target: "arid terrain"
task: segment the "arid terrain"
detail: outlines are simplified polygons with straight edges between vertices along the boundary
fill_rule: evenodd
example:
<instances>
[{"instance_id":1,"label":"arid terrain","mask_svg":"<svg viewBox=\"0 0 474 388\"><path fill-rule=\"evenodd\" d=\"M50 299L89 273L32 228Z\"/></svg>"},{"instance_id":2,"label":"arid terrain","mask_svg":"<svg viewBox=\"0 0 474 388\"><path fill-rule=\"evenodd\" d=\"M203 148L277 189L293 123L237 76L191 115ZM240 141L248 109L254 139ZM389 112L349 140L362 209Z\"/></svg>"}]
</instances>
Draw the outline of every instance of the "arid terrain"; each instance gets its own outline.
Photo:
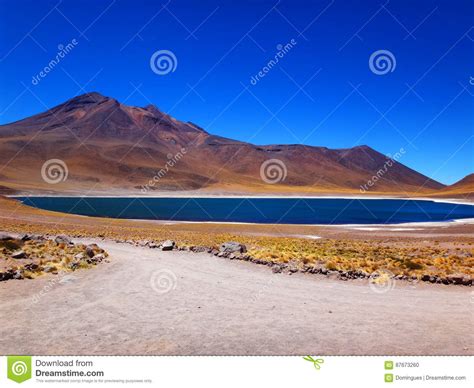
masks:
<instances>
[{"instance_id":1,"label":"arid terrain","mask_svg":"<svg viewBox=\"0 0 474 388\"><path fill-rule=\"evenodd\" d=\"M366 195L419 196L446 196L464 198L471 196L474 191L472 176L452 186L446 186L402 164L403 154L397 149L390 158L365 145L344 149L333 149L296 144L292 145L258 145L212 135L196 124L180 121L162 112L154 106L132 107L98 93L88 93L71 99L45 112L0 127L0 193L67 193L77 195L128 195L165 192L173 196L181 192L220 194L218 193L307 195L362 194ZM45 162L54 159L64 163L68 178L52 186L41 174ZM263 163L277 159L281 165ZM269 168L263 171L268 180L262 179L262 166Z\"/></svg>"},{"instance_id":2,"label":"arid terrain","mask_svg":"<svg viewBox=\"0 0 474 388\"><path fill-rule=\"evenodd\" d=\"M247 195L332 196L441 197L448 201L471 202L474 188L473 174L448 187L364 145L344 150L298 145L259 146L212 135L193 123L177 121L151 105L143 108L128 106L97 93L86 94L37 115L0 127L0 354L175 354L186 355L209 354L445 354L474 355L470 290L474 273L474 221L469 219L455 222L373 225L281 225L174 222L95 218L36 209L4 195L106 195L110 196L157 195L185 196L243 194ZM277 169L262 177L262 165L277 158ZM58 160L60 170L43 171L46 161ZM269 184L275 175L280 179Z\"/></svg>"},{"instance_id":3,"label":"arid terrain","mask_svg":"<svg viewBox=\"0 0 474 388\"><path fill-rule=\"evenodd\" d=\"M327 355L474 355L474 342L472 331L471 298L470 288L395 281L388 289L374 290L366 280L340 281L309 274L274 273L267 267L245 262L222 259L205 253L169 252L99 240L87 241L80 239L84 243L97 242L110 253L111 262L88 270L77 271L51 284L52 274L32 280L0 282L0 353L63 355L99 354L107 355L280 355L322 354Z\"/></svg>"},{"instance_id":4,"label":"arid terrain","mask_svg":"<svg viewBox=\"0 0 474 388\"><path fill-rule=\"evenodd\" d=\"M195 355L303 354L352 355L375 354L474 355L474 339L472 335L471 290L474 254L474 224L471 219L457 222L386 225L346 225L332 226L221 224L148 221L95 218L52 212L28 207L13 199L0 198L0 225L3 232L37 234L53 242L41 247L40 253L49 248L56 253L72 254L91 246L103 248L109 257L96 265L84 265L73 268L61 266L62 271L36 272L29 278L0 281L0 354L118 354ZM245 245L246 250L224 255L221 244L230 241ZM55 240L58 235L73 237L75 244L65 246ZM171 252L161 250L164 239L177 243ZM37 250L28 247L27 253L38 254ZM72 262L59 257L59 264Z\"/></svg>"},{"instance_id":5,"label":"arid terrain","mask_svg":"<svg viewBox=\"0 0 474 388\"><path fill-rule=\"evenodd\" d=\"M343 277L367 277L378 270L385 270L404 279L421 279L435 283L453 283L447 279L466 277L465 281L454 281L469 283L473 274L474 248L473 225L472 220L441 223L425 223L371 226L357 225L331 225L325 226L291 225L227 224L173 222L148 221L95 218L52 212L29 207L14 199L0 199L2 227L5 231L19 233L31 233L49 236L66 235L81 238L104 238L144 246L156 246L165 240L173 240L181 249L213 251L225 242L236 241L246 246L248 259L265 262L276 267L293 268L299 271L319 271L323 269L343 272Z\"/></svg>"}]
</instances>

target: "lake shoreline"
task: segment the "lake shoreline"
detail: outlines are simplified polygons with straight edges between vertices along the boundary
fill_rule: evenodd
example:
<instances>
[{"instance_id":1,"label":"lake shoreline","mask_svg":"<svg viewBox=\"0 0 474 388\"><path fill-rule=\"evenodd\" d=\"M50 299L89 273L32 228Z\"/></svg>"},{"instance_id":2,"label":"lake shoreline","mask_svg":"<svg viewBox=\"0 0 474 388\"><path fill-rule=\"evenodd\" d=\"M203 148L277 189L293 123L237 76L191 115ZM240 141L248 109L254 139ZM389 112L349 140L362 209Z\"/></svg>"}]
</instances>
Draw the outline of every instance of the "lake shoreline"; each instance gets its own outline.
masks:
<instances>
[{"instance_id":1,"label":"lake shoreline","mask_svg":"<svg viewBox=\"0 0 474 388\"><path fill-rule=\"evenodd\" d=\"M474 199L464 198L463 199L455 198L425 197L408 197L388 195L388 196L377 195L371 196L347 195L272 195L274 194L264 195L240 194L214 194L194 195L184 194L173 192L175 194L164 193L157 195L104 195L100 194L94 195L83 195L79 194L75 195L67 194L49 194L45 195L36 193L32 194L27 193L21 194L4 195L4 197L15 199L25 197L38 198L36 197L51 198L59 197L64 198L151 198L186 198L199 199L203 198L218 199L234 198L243 199L247 198L256 199L351 199L384 200L405 200L412 201L416 200L458 204L474 206Z\"/></svg>"},{"instance_id":2,"label":"lake shoreline","mask_svg":"<svg viewBox=\"0 0 474 388\"><path fill-rule=\"evenodd\" d=\"M64 196L41 196L10 196L11 199L17 200L27 205L47 210L92 217L133 220L132 221L148 220L163 224L187 223L210 224L234 224L249 225L256 224L279 225L339 226L365 227L370 226L432 226L454 222L472 223L474 219L473 204L467 204L428 199L372 198L314 197L303 198L291 197L129 197L96 196L86 197Z\"/></svg>"}]
</instances>

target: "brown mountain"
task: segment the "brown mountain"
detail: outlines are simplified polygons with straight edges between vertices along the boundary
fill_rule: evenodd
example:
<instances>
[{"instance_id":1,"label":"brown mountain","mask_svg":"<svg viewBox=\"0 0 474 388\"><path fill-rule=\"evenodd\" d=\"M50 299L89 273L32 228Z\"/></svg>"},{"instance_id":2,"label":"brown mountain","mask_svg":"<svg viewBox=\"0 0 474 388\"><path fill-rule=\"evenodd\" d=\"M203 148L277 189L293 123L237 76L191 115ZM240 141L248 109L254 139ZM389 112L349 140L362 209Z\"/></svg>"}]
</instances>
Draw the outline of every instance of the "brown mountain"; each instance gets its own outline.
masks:
<instances>
[{"instance_id":1,"label":"brown mountain","mask_svg":"<svg viewBox=\"0 0 474 388\"><path fill-rule=\"evenodd\" d=\"M436 196L453 197L458 197L469 198L474 199L474 173L468 175L462 179L457 182L442 189L436 192Z\"/></svg>"},{"instance_id":2,"label":"brown mountain","mask_svg":"<svg viewBox=\"0 0 474 388\"><path fill-rule=\"evenodd\" d=\"M395 161L391 161L384 155L367 146L359 146L348 149L332 149L300 145L272 145L260 146L212 135L193 123L178 121L151 105L142 108L128 106L98 93L89 93L74 98L43 113L0 127L0 185L10 189L25 191L91 193L140 193L144 186L150 191L177 190L198 190L206 192L249 193L295 193L304 194L327 193L361 193L361 187L365 187L367 194L383 193L400 194L436 192L445 186ZM67 180L51 185L42 176L42 167L49 159L59 159L66 164L68 172ZM261 165L271 159L279 159L277 169L269 171L265 181L261 175ZM284 179L278 180L278 167ZM274 178L279 181L274 184L267 183ZM376 181L373 185L368 184L369 180Z\"/></svg>"}]
</instances>

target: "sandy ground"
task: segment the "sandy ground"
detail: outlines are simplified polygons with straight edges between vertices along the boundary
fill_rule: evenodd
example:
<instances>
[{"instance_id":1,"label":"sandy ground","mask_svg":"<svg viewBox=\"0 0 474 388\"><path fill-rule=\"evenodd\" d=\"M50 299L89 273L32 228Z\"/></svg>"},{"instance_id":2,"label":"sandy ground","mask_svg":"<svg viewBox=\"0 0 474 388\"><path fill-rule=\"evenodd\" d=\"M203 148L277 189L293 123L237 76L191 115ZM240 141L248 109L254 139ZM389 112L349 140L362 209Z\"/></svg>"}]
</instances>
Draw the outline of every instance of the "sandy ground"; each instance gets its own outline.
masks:
<instances>
[{"instance_id":1,"label":"sandy ground","mask_svg":"<svg viewBox=\"0 0 474 388\"><path fill-rule=\"evenodd\" d=\"M96 241L110 253L111 263L61 276L48 275L32 280L0 282L0 354L35 354L56 355L81 354L124 355L288 355L293 354L358 355L474 355L473 318L473 298L470 287L395 283L394 288L382 294L373 291L366 280L342 282L308 274L273 274L268 267L245 262L222 259L209 255L184 252L166 252L111 242Z\"/></svg>"}]
</instances>

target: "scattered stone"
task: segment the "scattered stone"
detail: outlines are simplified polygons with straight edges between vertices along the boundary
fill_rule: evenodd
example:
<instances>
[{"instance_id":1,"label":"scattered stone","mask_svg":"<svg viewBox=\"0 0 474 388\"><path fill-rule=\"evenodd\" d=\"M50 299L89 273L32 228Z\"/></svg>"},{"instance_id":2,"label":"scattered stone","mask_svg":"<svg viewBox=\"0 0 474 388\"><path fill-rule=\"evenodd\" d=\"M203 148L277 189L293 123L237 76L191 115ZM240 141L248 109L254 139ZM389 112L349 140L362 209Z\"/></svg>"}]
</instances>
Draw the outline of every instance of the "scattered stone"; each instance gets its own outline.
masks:
<instances>
[{"instance_id":1,"label":"scattered stone","mask_svg":"<svg viewBox=\"0 0 474 388\"><path fill-rule=\"evenodd\" d=\"M12 240L16 239L14 237L8 234L4 233L0 233L0 241L5 241Z\"/></svg>"},{"instance_id":2,"label":"scattered stone","mask_svg":"<svg viewBox=\"0 0 474 388\"><path fill-rule=\"evenodd\" d=\"M428 275L423 275L421 279L421 280L426 282L430 280L430 276Z\"/></svg>"},{"instance_id":3,"label":"scattered stone","mask_svg":"<svg viewBox=\"0 0 474 388\"><path fill-rule=\"evenodd\" d=\"M462 284L466 286L471 286L472 284L472 280L470 276L464 276L463 279Z\"/></svg>"},{"instance_id":4,"label":"scattered stone","mask_svg":"<svg viewBox=\"0 0 474 388\"><path fill-rule=\"evenodd\" d=\"M214 254L214 252L218 252L217 250L213 250L208 248L209 247L201 246L191 246L190 249L193 252L197 253L208 252Z\"/></svg>"},{"instance_id":5,"label":"scattered stone","mask_svg":"<svg viewBox=\"0 0 474 388\"><path fill-rule=\"evenodd\" d=\"M13 278L13 274L11 272L7 271L8 272L0 272L0 281L4 281L9 280Z\"/></svg>"},{"instance_id":6,"label":"scattered stone","mask_svg":"<svg viewBox=\"0 0 474 388\"><path fill-rule=\"evenodd\" d=\"M96 255L92 258L94 259L98 262L100 262L104 260L105 260L106 257L105 254L101 253Z\"/></svg>"},{"instance_id":7,"label":"scattered stone","mask_svg":"<svg viewBox=\"0 0 474 388\"><path fill-rule=\"evenodd\" d=\"M173 250L176 246L175 242L172 240L167 240L161 243L161 250L164 251L169 251Z\"/></svg>"},{"instance_id":8,"label":"scattered stone","mask_svg":"<svg viewBox=\"0 0 474 388\"><path fill-rule=\"evenodd\" d=\"M220 252L229 253L227 254L239 252L240 253L246 253L247 251L246 246L242 244L235 242L226 242L222 244L221 243L220 249L219 247Z\"/></svg>"},{"instance_id":9,"label":"scattered stone","mask_svg":"<svg viewBox=\"0 0 474 388\"><path fill-rule=\"evenodd\" d=\"M78 267L79 269L80 261L74 261L70 263L69 262L68 268L74 271L74 269L75 271Z\"/></svg>"},{"instance_id":10,"label":"scattered stone","mask_svg":"<svg viewBox=\"0 0 474 388\"><path fill-rule=\"evenodd\" d=\"M57 237L56 235L55 242L58 244L62 244L73 245L73 243L71 239L68 236L64 235L58 235Z\"/></svg>"},{"instance_id":11,"label":"scattered stone","mask_svg":"<svg viewBox=\"0 0 474 388\"><path fill-rule=\"evenodd\" d=\"M89 258L91 258L95 256L96 254L101 253L104 251L96 244L91 244L87 246L86 247L86 253Z\"/></svg>"},{"instance_id":12,"label":"scattered stone","mask_svg":"<svg viewBox=\"0 0 474 388\"><path fill-rule=\"evenodd\" d=\"M56 271L58 269L53 265L46 265L43 269L44 272L48 273Z\"/></svg>"},{"instance_id":13,"label":"scattered stone","mask_svg":"<svg viewBox=\"0 0 474 388\"><path fill-rule=\"evenodd\" d=\"M282 267L278 265L273 265L272 268L272 272L275 273L281 273L282 271Z\"/></svg>"},{"instance_id":14,"label":"scattered stone","mask_svg":"<svg viewBox=\"0 0 474 388\"><path fill-rule=\"evenodd\" d=\"M450 283L457 284L463 284L464 279L464 275L460 274L454 274L452 275L448 275L447 278Z\"/></svg>"},{"instance_id":15,"label":"scattered stone","mask_svg":"<svg viewBox=\"0 0 474 388\"><path fill-rule=\"evenodd\" d=\"M18 279L16 280L22 279L24 278L23 274L23 270L18 270L14 271L13 275L13 279Z\"/></svg>"},{"instance_id":16,"label":"scattered stone","mask_svg":"<svg viewBox=\"0 0 474 388\"><path fill-rule=\"evenodd\" d=\"M27 257L26 253L22 250L20 250L15 252L11 254L12 258L17 259L22 259Z\"/></svg>"}]
</instances>

